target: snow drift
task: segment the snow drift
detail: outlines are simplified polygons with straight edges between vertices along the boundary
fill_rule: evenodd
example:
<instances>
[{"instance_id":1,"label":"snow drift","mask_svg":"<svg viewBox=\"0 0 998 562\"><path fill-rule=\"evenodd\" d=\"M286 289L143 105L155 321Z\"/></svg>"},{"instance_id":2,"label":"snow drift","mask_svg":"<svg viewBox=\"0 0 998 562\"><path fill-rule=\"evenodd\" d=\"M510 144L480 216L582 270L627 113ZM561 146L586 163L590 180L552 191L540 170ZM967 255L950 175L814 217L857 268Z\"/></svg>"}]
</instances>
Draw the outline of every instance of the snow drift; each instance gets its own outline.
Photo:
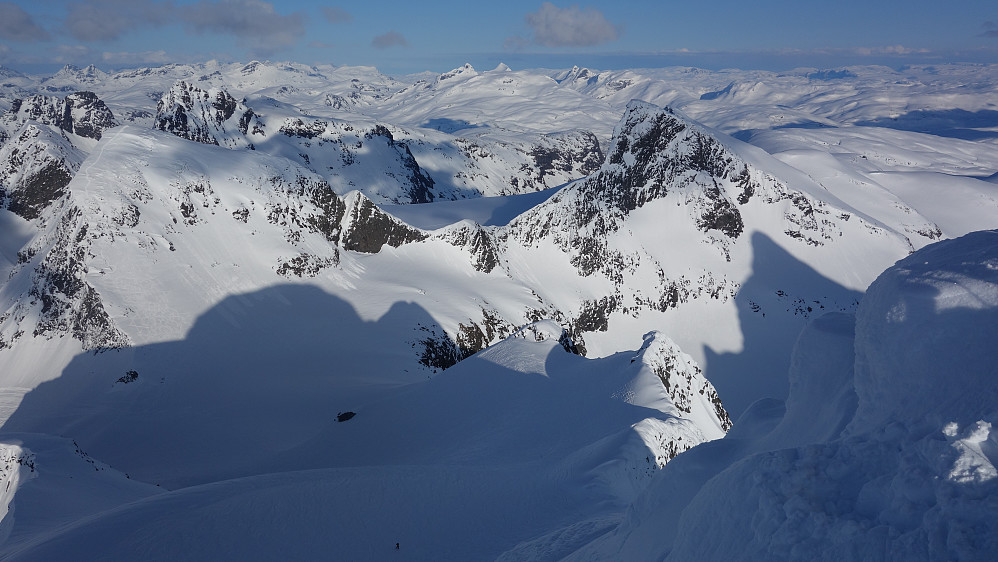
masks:
<instances>
[{"instance_id":1,"label":"snow drift","mask_svg":"<svg viewBox=\"0 0 998 562\"><path fill-rule=\"evenodd\" d=\"M794 382L785 409L769 400L755 404L738 422L725 439L701 446L678 458L657 475L646 496L633 503L624 525L573 555L576 559L643 557L675 560L774 559L929 559L970 560L993 559L998 553L998 438L991 428L998 419L998 370L992 356L998 332L998 231L984 231L927 246L887 270L871 285L855 317L838 314L818 318L800 335L790 377ZM695 492L674 492L690 486Z\"/></svg>"}]
</instances>

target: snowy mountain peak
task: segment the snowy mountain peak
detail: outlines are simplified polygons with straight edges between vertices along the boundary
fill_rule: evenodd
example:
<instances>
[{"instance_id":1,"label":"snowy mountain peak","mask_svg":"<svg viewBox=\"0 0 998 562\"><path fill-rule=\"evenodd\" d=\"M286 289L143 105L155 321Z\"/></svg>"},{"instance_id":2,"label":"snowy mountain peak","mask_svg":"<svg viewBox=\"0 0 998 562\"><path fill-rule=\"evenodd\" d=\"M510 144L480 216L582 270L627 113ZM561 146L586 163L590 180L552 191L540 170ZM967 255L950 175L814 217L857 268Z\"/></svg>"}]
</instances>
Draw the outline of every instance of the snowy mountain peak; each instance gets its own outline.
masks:
<instances>
[{"instance_id":1,"label":"snowy mountain peak","mask_svg":"<svg viewBox=\"0 0 998 562\"><path fill-rule=\"evenodd\" d=\"M599 80L599 74L587 68L576 66L567 71L564 71L554 76L555 80L560 84L571 85L578 87L594 84Z\"/></svg>"},{"instance_id":2,"label":"snowy mountain peak","mask_svg":"<svg viewBox=\"0 0 998 562\"><path fill-rule=\"evenodd\" d=\"M341 242L344 249L365 253L377 253L385 246L398 247L404 244L421 240L426 238L425 234L381 210L367 197L358 190L344 197L346 207L343 221Z\"/></svg>"},{"instance_id":3,"label":"snowy mountain peak","mask_svg":"<svg viewBox=\"0 0 998 562\"><path fill-rule=\"evenodd\" d=\"M10 68L0 65L0 77L7 78L25 78L26 76L22 73Z\"/></svg>"},{"instance_id":4,"label":"snowy mountain peak","mask_svg":"<svg viewBox=\"0 0 998 562\"><path fill-rule=\"evenodd\" d=\"M0 118L0 123L9 129L29 120L48 125L52 125L67 132L83 137L99 140L104 130L116 126L117 123L110 109L94 93L84 91L71 94L64 98L56 96L37 95L14 101L9 111Z\"/></svg>"},{"instance_id":5,"label":"snowy mountain peak","mask_svg":"<svg viewBox=\"0 0 998 562\"><path fill-rule=\"evenodd\" d=\"M27 220L43 218L43 211L65 195L65 189L85 158L85 154L71 143L68 139L51 128L29 121L16 131L12 138L0 147L0 206Z\"/></svg>"},{"instance_id":6,"label":"snowy mountain peak","mask_svg":"<svg viewBox=\"0 0 998 562\"><path fill-rule=\"evenodd\" d=\"M713 386L704 376L702 369L692 357L682 351L674 341L660 332L649 332L644 337L643 345L632 361L640 361L661 383L670 402L678 411L676 415L694 420L701 429L712 438L718 437L731 428L732 423ZM721 434L708 432L706 428L712 428Z\"/></svg>"},{"instance_id":7,"label":"snowy mountain peak","mask_svg":"<svg viewBox=\"0 0 998 562\"><path fill-rule=\"evenodd\" d=\"M469 63L465 63L464 65L442 74L437 79L437 83L442 82L456 78L470 78L478 75L478 72Z\"/></svg>"},{"instance_id":8,"label":"snowy mountain peak","mask_svg":"<svg viewBox=\"0 0 998 562\"><path fill-rule=\"evenodd\" d=\"M176 83L158 102L155 120L155 128L172 133L182 138L205 144L223 145L230 147L245 146L249 144L244 136L254 116L253 112L235 99L225 90L220 88L202 89L184 80Z\"/></svg>"},{"instance_id":9,"label":"snowy mountain peak","mask_svg":"<svg viewBox=\"0 0 998 562\"><path fill-rule=\"evenodd\" d=\"M80 84L99 84L108 79L109 75L99 69L93 64L89 65L82 69L69 63L54 75L43 82L57 82L71 81Z\"/></svg>"}]
</instances>

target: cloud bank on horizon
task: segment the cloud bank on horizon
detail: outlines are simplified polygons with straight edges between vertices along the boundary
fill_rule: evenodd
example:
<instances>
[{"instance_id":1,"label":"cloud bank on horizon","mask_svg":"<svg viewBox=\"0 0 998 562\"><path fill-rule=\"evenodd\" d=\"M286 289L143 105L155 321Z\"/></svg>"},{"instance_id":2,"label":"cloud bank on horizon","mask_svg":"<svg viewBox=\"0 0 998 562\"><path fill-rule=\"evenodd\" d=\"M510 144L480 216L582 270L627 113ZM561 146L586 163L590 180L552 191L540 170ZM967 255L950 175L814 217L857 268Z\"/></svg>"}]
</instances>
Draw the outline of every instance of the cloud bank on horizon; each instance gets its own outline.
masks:
<instances>
[{"instance_id":1,"label":"cloud bank on horizon","mask_svg":"<svg viewBox=\"0 0 998 562\"><path fill-rule=\"evenodd\" d=\"M449 1L416 6L411 3L350 4L294 0L277 3L263 0L60 0L36 2L0 0L0 64L16 68L73 63L115 67L210 60L242 61L254 58L318 63L373 65L390 72L443 71L467 62L491 66L502 60L524 66L563 66L577 64L602 68L680 65L714 67L734 66L777 69L798 66L951 62L998 62L998 9L987 0L970 0L943 6L928 0L914 0L902 11L855 0L842 0L834 10L803 9L789 0L761 0L752 4L725 2L705 7L641 1L624 6L605 0L569 4L532 0L509 0L500 4L467 5Z\"/></svg>"}]
</instances>

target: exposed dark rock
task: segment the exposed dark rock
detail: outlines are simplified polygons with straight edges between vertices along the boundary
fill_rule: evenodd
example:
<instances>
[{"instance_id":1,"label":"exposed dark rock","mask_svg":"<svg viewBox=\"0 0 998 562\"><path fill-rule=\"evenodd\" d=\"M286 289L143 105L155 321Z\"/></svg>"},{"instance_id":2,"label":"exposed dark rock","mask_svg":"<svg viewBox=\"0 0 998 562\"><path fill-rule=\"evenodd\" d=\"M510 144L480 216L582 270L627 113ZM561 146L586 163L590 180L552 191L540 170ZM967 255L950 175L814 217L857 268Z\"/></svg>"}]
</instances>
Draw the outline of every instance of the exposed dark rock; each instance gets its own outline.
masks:
<instances>
[{"instance_id":1,"label":"exposed dark rock","mask_svg":"<svg viewBox=\"0 0 998 562\"><path fill-rule=\"evenodd\" d=\"M499 252L494 241L486 229L477 224L469 227L464 227L448 232L446 240L455 246L465 248L471 253L472 263L477 270L488 274L499 265Z\"/></svg>"},{"instance_id":2,"label":"exposed dark rock","mask_svg":"<svg viewBox=\"0 0 998 562\"><path fill-rule=\"evenodd\" d=\"M137 371L133 370L129 370L122 376L117 379L115 383L119 383L126 384L131 383L137 380L138 376Z\"/></svg>"},{"instance_id":3,"label":"exposed dark rock","mask_svg":"<svg viewBox=\"0 0 998 562\"><path fill-rule=\"evenodd\" d=\"M156 129L171 133L179 137L205 144L234 146L243 145L248 141L241 142L232 135L237 131L244 134L254 122L255 113L244 107L238 120L232 123L227 123L242 105L224 89L204 90L185 81L179 81L158 102L154 125Z\"/></svg>"},{"instance_id":4,"label":"exposed dark rock","mask_svg":"<svg viewBox=\"0 0 998 562\"><path fill-rule=\"evenodd\" d=\"M378 253L384 245L396 247L409 243L424 240L427 235L384 212L366 197L358 194L349 207L344 221L346 226L342 233L341 244L344 249L365 253Z\"/></svg>"},{"instance_id":5,"label":"exposed dark rock","mask_svg":"<svg viewBox=\"0 0 998 562\"><path fill-rule=\"evenodd\" d=\"M706 204L697 220L697 227L704 232L711 230L719 230L732 239L736 239L743 231L744 225L738 209L722 194L720 189L715 182L714 186L703 189Z\"/></svg>"},{"instance_id":6,"label":"exposed dark rock","mask_svg":"<svg viewBox=\"0 0 998 562\"><path fill-rule=\"evenodd\" d=\"M94 93L85 91L73 93L63 98L55 96L37 95L22 99L14 100L9 111L2 118L4 122L10 124L31 121L54 126L64 131L80 136L99 140L105 130L118 124L109 108Z\"/></svg>"},{"instance_id":7,"label":"exposed dark rock","mask_svg":"<svg viewBox=\"0 0 998 562\"><path fill-rule=\"evenodd\" d=\"M602 164L604 157L597 138L593 133L587 131L571 134L549 135L542 138L547 143L536 146L529 152L537 171L537 180L544 185L544 176L553 175L553 171L571 172L575 170L583 176L588 175L598 170Z\"/></svg>"},{"instance_id":8,"label":"exposed dark rock","mask_svg":"<svg viewBox=\"0 0 998 562\"><path fill-rule=\"evenodd\" d=\"M339 256L337 251L333 249L333 257L323 257L305 253L299 255L287 261L281 263L276 270L277 274L286 277L315 277L324 269L331 267L339 263Z\"/></svg>"},{"instance_id":9,"label":"exposed dark rock","mask_svg":"<svg viewBox=\"0 0 998 562\"><path fill-rule=\"evenodd\" d=\"M64 214L56 230L52 247L36 267L32 287L29 294L41 302L41 309L34 333L35 337L53 334L67 334L81 341L85 350L101 350L128 346L129 338L116 328L105 310L99 294L92 286L85 282L89 244L88 225L81 223L81 212L75 207Z\"/></svg>"},{"instance_id":10,"label":"exposed dark rock","mask_svg":"<svg viewBox=\"0 0 998 562\"><path fill-rule=\"evenodd\" d=\"M685 414L691 414L695 403L699 399L697 394L705 398L711 403L713 411L721 425L721 429L726 432L732 427L732 422L713 386L703 375L702 369L670 340L658 341L661 336L652 337L649 333L638 355L660 380L676 408Z\"/></svg>"},{"instance_id":11,"label":"exposed dark rock","mask_svg":"<svg viewBox=\"0 0 998 562\"><path fill-rule=\"evenodd\" d=\"M62 161L51 160L41 168L23 178L17 189L10 192L9 197L8 209L12 212L27 220L38 218L44 209L64 196L65 192L64 188L69 184L73 176Z\"/></svg>"},{"instance_id":12,"label":"exposed dark rock","mask_svg":"<svg viewBox=\"0 0 998 562\"><path fill-rule=\"evenodd\" d=\"M573 325L574 330L578 332L585 332L606 331L609 326L609 315L617 310L619 303L618 299L614 296L606 296L597 301L587 300L582 303L581 309Z\"/></svg>"}]
</instances>

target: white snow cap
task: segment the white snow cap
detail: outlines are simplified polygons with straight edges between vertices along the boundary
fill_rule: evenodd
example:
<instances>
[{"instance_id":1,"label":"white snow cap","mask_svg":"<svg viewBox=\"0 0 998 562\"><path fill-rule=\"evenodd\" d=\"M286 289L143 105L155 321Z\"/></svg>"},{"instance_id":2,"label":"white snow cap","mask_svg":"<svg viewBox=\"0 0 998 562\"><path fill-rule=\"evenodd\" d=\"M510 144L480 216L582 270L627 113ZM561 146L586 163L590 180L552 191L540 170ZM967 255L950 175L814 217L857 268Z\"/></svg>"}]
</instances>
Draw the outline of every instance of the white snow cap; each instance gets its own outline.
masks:
<instances>
[{"instance_id":1,"label":"white snow cap","mask_svg":"<svg viewBox=\"0 0 998 562\"><path fill-rule=\"evenodd\" d=\"M870 286L857 313L855 383L860 404L851 429L857 432L892 418L910 425L926 423L936 426L955 421L962 427L982 419L994 419L998 411L998 365L994 354L998 341L998 231L983 231L931 245L901 261L886 271Z\"/></svg>"}]
</instances>

